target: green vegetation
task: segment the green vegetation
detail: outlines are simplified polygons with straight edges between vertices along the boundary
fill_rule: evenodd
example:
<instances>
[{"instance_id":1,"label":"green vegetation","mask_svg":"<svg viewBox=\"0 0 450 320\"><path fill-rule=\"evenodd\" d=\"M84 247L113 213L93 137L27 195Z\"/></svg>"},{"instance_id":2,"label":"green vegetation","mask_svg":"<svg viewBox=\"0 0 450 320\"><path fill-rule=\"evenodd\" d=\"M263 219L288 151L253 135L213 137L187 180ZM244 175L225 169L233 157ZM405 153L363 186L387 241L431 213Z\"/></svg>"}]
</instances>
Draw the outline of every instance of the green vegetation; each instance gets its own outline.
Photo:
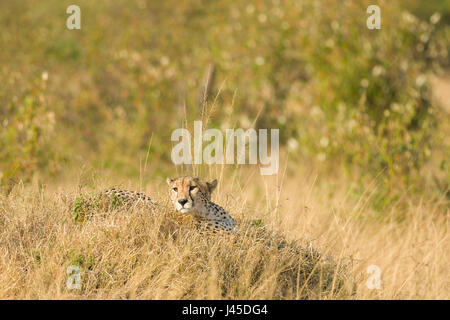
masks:
<instances>
[{"instance_id":1,"label":"green vegetation","mask_svg":"<svg viewBox=\"0 0 450 320\"><path fill-rule=\"evenodd\" d=\"M7 191L19 181L29 181L36 175L44 180L59 175L69 168L88 163L94 168L112 170L117 174L132 177L139 175L142 159L151 159L153 165L146 179L170 171L170 131L183 125L185 118L189 121L209 116L209 127L227 128L241 127L280 128L282 142L293 159L316 163L318 167L343 168L363 184L376 176L382 186L379 198L388 201L395 199L395 189L422 189L424 177L419 171L439 149L443 162L435 165L434 174L442 184L448 176L448 164L444 162L448 152L448 122L430 98L429 72L438 72L448 59L449 36L448 25L435 18L421 20L396 4L382 3L382 30L366 29L366 3L325 1L313 3L306 1L209 1L151 1L79 2L82 12L82 30L65 29L66 1L45 1L38 4L33 1L5 2L1 4L2 35L1 70L1 89L0 174L2 187ZM209 70L208 96L202 96L205 77Z\"/></svg>"}]
</instances>

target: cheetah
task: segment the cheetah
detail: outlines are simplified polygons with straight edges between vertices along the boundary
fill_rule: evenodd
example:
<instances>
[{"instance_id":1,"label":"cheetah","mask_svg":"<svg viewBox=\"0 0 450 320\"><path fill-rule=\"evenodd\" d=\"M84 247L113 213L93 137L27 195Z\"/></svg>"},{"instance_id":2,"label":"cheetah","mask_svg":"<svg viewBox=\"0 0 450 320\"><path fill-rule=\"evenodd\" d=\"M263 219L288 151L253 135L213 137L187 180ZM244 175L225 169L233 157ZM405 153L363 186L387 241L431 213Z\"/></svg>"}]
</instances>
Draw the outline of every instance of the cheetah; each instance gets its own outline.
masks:
<instances>
[{"instance_id":1,"label":"cheetah","mask_svg":"<svg viewBox=\"0 0 450 320\"><path fill-rule=\"evenodd\" d=\"M155 205L152 201L150 197L142 193L134 191L115 189L117 188L113 188L103 191L103 195L119 200L122 204L126 205L137 204L141 204L149 206L153 206Z\"/></svg>"},{"instance_id":2,"label":"cheetah","mask_svg":"<svg viewBox=\"0 0 450 320\"><path fill-rule=\"evenodd\" d=\"M180 177L175 179L169 178L166 180L169 187L169 192L170 198L176 210L183 214L191 213L199 222L206 222L206 227L214 232L221 230L226 232L237 231L235 220L231 216L226 210L211 201L211 194L218 184L216 179L210 182L206 182L196 177L187 176L185 177Z\"/></svg>"}]
</instances>

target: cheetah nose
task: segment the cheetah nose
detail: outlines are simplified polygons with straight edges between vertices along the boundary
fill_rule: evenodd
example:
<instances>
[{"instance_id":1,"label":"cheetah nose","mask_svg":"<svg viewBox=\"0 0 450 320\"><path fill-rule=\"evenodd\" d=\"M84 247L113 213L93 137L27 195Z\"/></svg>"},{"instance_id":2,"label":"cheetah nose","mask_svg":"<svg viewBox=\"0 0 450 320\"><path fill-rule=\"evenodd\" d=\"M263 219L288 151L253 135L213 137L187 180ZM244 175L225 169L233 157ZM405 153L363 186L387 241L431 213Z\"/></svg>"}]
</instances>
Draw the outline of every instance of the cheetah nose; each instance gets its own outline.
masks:
<instances>
[{"instance_id":1,"label":"cheetah nose","mask_svg":"<svg viewBox=\"0 0 450 320\"><path fill-rule=\"evenodd\" d=\"M178 201L183 207L184 205L185 204L188 202L187 199L179 199Z\"/></svg>"}]
</instances>

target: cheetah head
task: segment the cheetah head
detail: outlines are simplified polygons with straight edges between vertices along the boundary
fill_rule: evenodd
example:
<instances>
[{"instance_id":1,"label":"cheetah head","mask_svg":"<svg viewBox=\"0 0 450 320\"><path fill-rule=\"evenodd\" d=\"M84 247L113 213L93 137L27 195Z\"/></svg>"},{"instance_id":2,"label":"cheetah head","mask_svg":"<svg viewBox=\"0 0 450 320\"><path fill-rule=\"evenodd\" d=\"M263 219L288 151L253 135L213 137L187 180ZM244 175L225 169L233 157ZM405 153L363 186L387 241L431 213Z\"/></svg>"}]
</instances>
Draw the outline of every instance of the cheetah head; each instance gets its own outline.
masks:
<instances>
[{"instance_id":1,"label":"cheetah head","mask_svg":"<svg viewBox=\"0 0 450 320\"><path fill-rule=\"evenodd\" d=\"M209 202L211 198L211 194L217 185L217 180L215 179L210 182L206 182L200 179L201 178L186 176L188 177L181 177L173 179L168 177L166 181L169 187L169 194L172 202L176 210L184 214L195 211L199 213L205 209L206 202Z\"/></svg>"}]
</instances>

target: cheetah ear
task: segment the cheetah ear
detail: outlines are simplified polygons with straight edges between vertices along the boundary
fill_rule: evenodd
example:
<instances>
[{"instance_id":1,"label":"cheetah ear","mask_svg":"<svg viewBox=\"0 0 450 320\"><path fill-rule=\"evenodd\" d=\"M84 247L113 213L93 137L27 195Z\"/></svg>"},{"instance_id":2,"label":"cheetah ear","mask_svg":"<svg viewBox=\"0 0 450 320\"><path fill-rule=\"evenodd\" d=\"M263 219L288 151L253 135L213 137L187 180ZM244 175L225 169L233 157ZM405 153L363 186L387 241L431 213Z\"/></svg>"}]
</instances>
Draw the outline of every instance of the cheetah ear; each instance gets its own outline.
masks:
<instances>
[{"instance_id":1,"label":"cheetah ear","mask_svg":"<svg viewBox=\"0 0 450 320\"><path fill-rule=\"evenodd\" d=\"M217 179L215 179L210 182L206 182L206 184L210 193L214 192L213 191L217 186Z\"/></svg>"},{"instance_id":2,"label":"cheetah ear","mask_svg":"<svg viewBox=\"0 0 450 320\"><path fill-rule=\"evenodd\" d=\"M170 184L171 183L175 180L174 179L167 177L166 181L169 186Z\"/></svg>"}]
</instances>

